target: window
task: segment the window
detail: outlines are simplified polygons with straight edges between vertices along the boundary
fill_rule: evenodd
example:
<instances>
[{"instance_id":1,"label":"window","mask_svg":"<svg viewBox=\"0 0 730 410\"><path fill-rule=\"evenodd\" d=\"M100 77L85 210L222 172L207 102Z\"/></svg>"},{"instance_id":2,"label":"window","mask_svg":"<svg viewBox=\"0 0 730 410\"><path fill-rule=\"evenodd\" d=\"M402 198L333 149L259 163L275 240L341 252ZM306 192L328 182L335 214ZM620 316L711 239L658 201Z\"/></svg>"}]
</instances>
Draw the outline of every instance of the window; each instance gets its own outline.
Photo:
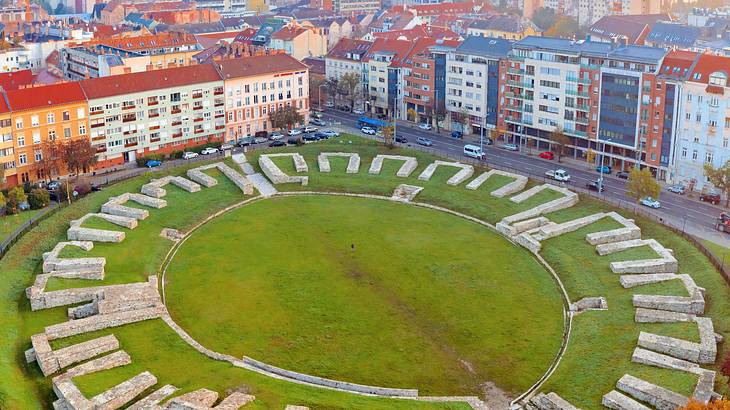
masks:
<instances>
[{"instance_id":1,"label":"window","mask_svg":"<svg viewBox=\"0 0 730 410\"><path fill-rule=\"evenodd\" d=\"M82 124L83 125L79 125L79 135L86 135L86 126Z\"/></svg>"},{"instance_id":2,"label":"window","mask_svg":"<svg viewBox=\"0 0 730 410\"><path fill-rule=\"evenodd\" d=\"M32 136L33 140L33 144L40 144L41 142L40 132L38 131L34 131Z\"/></svg>"},{"instance_id":3,"label":"window","mask_svg":"<svg viewBox=\"0 0 730 410\"><path fill-rule=\"evenodd\" d=\"M54 130L49 130L48 133L48 140L50 141L54 141L56 138L56 131Z\"/></svg>"},{"instance_id":4,"label":"window","mask_svg":"<svg viewBox=\"0 0 730 410\"><path fill-rule=\"evenodd\" d=\"M70 112L68 111L63 111L62 115L63 121L69 121L70 119Z\"/></svg>"},{"instance_id":5,"label":"window","mask_svg":"<svg viewBox=\"0 0 730 410\"><path fill-rule=\"evenodd\" d=\"M698 154L697 150L693 150L692 156L692 160L697 160L698 156Z\"/></svg>"},{"instance_id":6,"label":"window","mask_svg":"<svg viewBox=\"0 0 730 410\"><path fill-rule=\"evenodd\" d=\"M713 160L713 153L711 152L707 152L706 155L705 162L711 164Z\"/></svg>"},{"instance_id":7,"label":"window","mask_svg":"<svg viewBox=\"0 0 730 410\"><path fill-rule=\"evenodd\" d=\"M687 156L687 148L685 147L683 147L681 151L681 156L682 158L686 158Z\"/></svg>"},{"instance_id":8,"label":"window","mask_svg":"<svg viewBox=\"0 0 730 410\"><path fill-rule=\"evenodd\" d=\"M69 139L71 136L71 129L69 128L64 128L64 137L65 139Z\"/></svg>"},{"instance_id":9,"label":"window","mask_svg":"<svg viewBox=\"0 0 730 410\"><path fill-rule=\"evenodd\" d=\"M31 117L31 124L33 127L41 125L39 123L39 117L38 115L34 115L32 116Z\"/></svg>"},{"instance_id":10,"label":"window","mask_svg":"<svg viewBox=\"0 0 730 410\"><path fill-rule=\"evenodd\" d=\"M47 123L50 124L54 124L55 122L55 114L53 113L48 113L47 116Z\"/></svg>"},{"instance_id":11,"label":"window","mask_svg":"<svg viewBox=\"0 0 730 410\"><path fill-rule=\"evenodd\" d=\"M710 73L709 82L712 85L719 86L723 87L726 86L727 80L727 76L725 73L721 72L715 72L711 74Z\"/></svg>"},{"instance_id":12,"label":"window","mask_svg":"<svg viewBox=\"0 0 730 410\"><path fill-rule=\"evenodd\" d=\"M25 138L23 134L18 134L17 137L17 143L19 147L24 147L25 145Z\"/></svg>"},{"instance_id":13,"label":"window","mask_svg":"<svg viewBox=\"0 0 730 410\"><path fill-rule=\"evenodd\" d=\"M19 155L19 163L22 165L27 164L27 155L24 153L23 153Z\"/></svg>"},{"instance_id":14,"label":"window","mask_svg":"<svg viewBox=\"0 0 730 410\"><path fill-rule=\"evenodd\" d=\"M18 118L17 120L16 118L16 129L23 129L23 120L22 118Z\"/></svg>"},{"instance_id":15,"label":"window","mask_svg":"<svg viewBox=\"0 0 730 410\"><path fill-rule=\"evenodd\" d=\"M85 118L85 109L83 108L78 108L77 111L77 117L78 119L82 119Z\"/></svg>"},{"instance_id":16,"label":"window","mask_svg":"<svg viewBox=\"0 0 730 410\"><path fill-rule=\"evenodd\" d=\"M42 151L38 150L37 149L34 153L34 158L35 162L38 162L42 160Z\"/></svg>"}]
</instances>

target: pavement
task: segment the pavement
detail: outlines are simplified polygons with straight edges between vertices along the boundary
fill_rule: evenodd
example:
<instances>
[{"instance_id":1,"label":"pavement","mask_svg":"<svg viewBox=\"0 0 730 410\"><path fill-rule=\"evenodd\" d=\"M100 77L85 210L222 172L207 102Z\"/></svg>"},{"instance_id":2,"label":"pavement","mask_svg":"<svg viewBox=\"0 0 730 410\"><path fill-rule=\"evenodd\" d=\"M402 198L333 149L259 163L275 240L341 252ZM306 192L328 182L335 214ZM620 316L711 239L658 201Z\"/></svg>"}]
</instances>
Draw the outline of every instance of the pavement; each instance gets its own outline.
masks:
<instances>
[{"instance_id":1,"label":"pavement","mask_svg":"<svg viewBox=\"0 0 730 410\"><path fill-rule=\"evenodd\" d=\"M512 152L493 145L485 147L487 165L525 175L533 179L546 180L544 172L561 168L567 170L571 176L570 183L549 182L563 185L580 192L594 196L615 206L642 214L702 239L706 239L726 247L730 247L730 235L714 230L715 221L724 208L690 198L689 194L683 195L671 193L664 188L660 197L661 209L652 209L638 205L627 196L626 181L611 175L604 175L605 192L599 194L585 190L586 184L597 180L600 176L593 166L585 162L563 157L560 163L554 160L546 160L538 157L539 151L525 152ZM408 122L399 122L396 127L396 133L407 138L409 146L426 150L457 160L466 161L473 160L463 155L463 146L467 144L478 144L479 136L467 136L463 139L451 139L450 132L442 130L439 135L436 130L426 131ZM325 110L323 119L339 130L361 135L356 126L358 115L334 110ZM415 144L417 137L428 137L434 145L426 148Z\"/></svg>"}]
</instances>

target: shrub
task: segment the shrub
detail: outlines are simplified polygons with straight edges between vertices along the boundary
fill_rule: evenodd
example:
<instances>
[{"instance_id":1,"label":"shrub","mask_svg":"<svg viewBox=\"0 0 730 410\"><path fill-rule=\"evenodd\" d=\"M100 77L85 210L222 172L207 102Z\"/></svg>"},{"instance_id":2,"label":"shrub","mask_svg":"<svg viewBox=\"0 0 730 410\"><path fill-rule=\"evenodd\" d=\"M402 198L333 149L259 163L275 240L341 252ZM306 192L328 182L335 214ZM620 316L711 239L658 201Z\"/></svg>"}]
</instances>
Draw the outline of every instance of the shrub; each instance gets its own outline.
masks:
<instances>
[{"instance_id":1,"label":"shrub","mask_svg":"<svg viewBox=\"0 0 730 410\"><path fill-rule=\"evenodd\" d=\"M48 191L44 189L38 188L34 188L28 195L28 201L31 209L40 209L45 207L50 204L50 195Z\"/></svg>"},{"instance_id":2,"label":"shrub","mask_svg":"<svg viewBox=\"0 0 730 410\"><path fill-rule=\"evenodd\" d=\"M8 196L6 208L9 214L17 214L20 210L20 206L27 201L27 196L24 191L22 187L18 186L13 188L9 191Z\"/></svg>"},{"instance_id":3,"label":"shrub","mask_svg":"<svg viewBox=\"0 0 730 410\"><path fill-rule=\"evenodd\" d=\"M5 196L1 191L0 193L0 215L2 215L5 211L5 207L7 202Z\"/></svg>"},{"instance_id":4,"label":"shrub","mask_svg":"<svg viewBox=\"0 0 730 410\"><path fill-rule=\"evenodd\" d=\"M153 160L162 161L165 157L161 154L149 154L149 155L142 157L140 157L136 158L136 163L138 167L144 167L148 161Z\"/></svg>"},{"instance_id":5,"label":"shrub","mask_svg":"<svg viewBox=\"0 0 730 410\"><path fill-rule=\"evenodd\" d=\"M89 183L80 183L74 187L74 191L77 192L78 196L82 196L86 195L91 192L91 187Z\"/></svg>"}]
</instances>

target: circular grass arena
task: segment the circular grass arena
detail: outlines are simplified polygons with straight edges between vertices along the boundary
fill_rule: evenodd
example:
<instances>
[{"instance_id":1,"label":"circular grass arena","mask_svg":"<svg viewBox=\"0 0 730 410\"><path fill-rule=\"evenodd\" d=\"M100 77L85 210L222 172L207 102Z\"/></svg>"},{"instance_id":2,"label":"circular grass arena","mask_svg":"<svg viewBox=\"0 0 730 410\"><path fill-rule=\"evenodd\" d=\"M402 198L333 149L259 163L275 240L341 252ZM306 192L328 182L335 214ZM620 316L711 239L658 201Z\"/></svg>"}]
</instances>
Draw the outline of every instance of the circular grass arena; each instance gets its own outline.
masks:
<instances>
[{"instance_id":1,"label":"circular grass arena","mask_svg":"<svg viewBox=\"0 0 730 410\"><path fill-rule=\"evenodd\" d=\"M526 251L480 224L441 211L369 198L318 195L281 197L255 202L225 213L200 227L181 245L164 274L166 301L173 319L194 338L209 349L238 357L248 356L282 368L333 379L378 386L420 389L421 395L448 395L481 394L490 381L513 397L526 390L542 376L559 351L564 327L562 296L548 271Z\"/></svg>"}]
</instances>

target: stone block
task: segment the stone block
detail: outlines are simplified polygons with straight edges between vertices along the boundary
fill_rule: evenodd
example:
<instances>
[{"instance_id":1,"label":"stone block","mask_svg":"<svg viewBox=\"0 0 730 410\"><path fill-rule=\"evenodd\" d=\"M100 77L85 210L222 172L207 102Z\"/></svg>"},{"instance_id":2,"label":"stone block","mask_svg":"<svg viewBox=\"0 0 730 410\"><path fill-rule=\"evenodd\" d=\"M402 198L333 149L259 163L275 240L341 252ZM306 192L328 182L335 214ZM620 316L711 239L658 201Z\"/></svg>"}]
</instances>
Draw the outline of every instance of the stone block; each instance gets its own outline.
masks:
<instances>
[{"instance_id":1,"label":"stone block","mask_svg":"<svg viewBox=\"0 0 730 410\"><path fill-rule=\"evenodd\" d=\"M416 186L405 184L401 184L395 189L391 199L397 201L406 202L410 202L416 197L418 193L423 190L423 187Z\"/></svg>"},{"instance_id":2,"label":"stone block","mask_svg":"<svg viewBox=\"0 0 730 410\"><path fill-rule=\"evenodd\" d=\"M294 159L295 167L297 172L307 172L308 169L301 155L294 153L288 154L268 154L259 156L259 165L266 176L273 184L294 183L301 183L303 186L308 184L308 176L291 176L286 174L273 162L272 157L283 156L290 156Z\"/></svg>"},{"instance_id":3,"label":"stone block","mask_svg":"<svg viewBox=\"0 0 730 410\"><path fill-rule=\"evenodd\" d=\"M637 308L635 315L635 322L640 323L665 323L686 322L690 322L694 320L695 315L691 314L644 308Z\"/></svg>"},{"instance_id":4,"label":"stone block","mask_svg":"<svg viewBox=\"0 0 730 410\"><path fill-rule=\"evenodd\" d=\"M458 172L447 181L447 184L453 186L458 185L470 178L474 173L474 166L464 164L457 162L450 162L437 160L427 166L424 170L418 177L419 180L426 181L430 180L436 169L440 166L446 166L460 168Z\"/></svg>"},{"instance_id":5,"label":"stone block","mask_svg":"<svg viewBox=\"0 0 730 410\"><path fill-rule=\"evenodd\" d=\"M119 349L120 344L117 338L113 335L107 335L87 341L56 350L54 353L60 367L64 368L76 363L78 363L93 358L93 357Z\"/></svg>"},{"instance_id":6,"label":"stone block","mask_svg":"<svg viewBox=\"0 0 730 410\"><path fill-rule=\"evenodd\" d=\"M144 398L138 401L127 408L127 410L144 410L148 409L157 408L158 406L163 400L177 392L178 389L174 386L168 384L155 391Z\"/></svg>"},{"instance_id":7,"label":"stone block","mask_svg":"<svg viewBox=\"0 0 730 410\"><path fill-rule=\"evenodd\" d=\"M538 185L509 199L515 203L521 203L533 196L546 189L551 189L564 195L562 197L539 205L535 207L519 213L505 217L500 222L506 225L510 225L516 222L537 217L548 213L553 212L570 207L576 204L579 198L577 194L567 189L550 184Z\"/></svg>"},{"instance_id":8,"label":"stone block","mask_svg":"<svg viewBox=\"0 0 730 410\"><path fill-rule=\"evenodd\" d=\"M581 410L574 406L552 391L551 393L545 394L540 393L536 395L530 399L530 403L534 405L537 409L542 410Z\"/></svg>"},{"instance_id":9,"label":"stone block","mask_svg":"<svg viewBox=\"0 0 730 410\"><path fill-rule=\"evenodd\" d=\"M638 342L638 346L684 360L696 363L699 363L700 349L700 344L684 340L666 336L658 335L641 331L639 337Z\"/></svg>"},{"instance_id":10,"label":"stone block","mask_svg":"<svg viewBox=\"0 0 730 410\"><path fill-rule=\"evenodd\" d=\"M70 240L78 240L111 243L117 243L122 242L125 238L125 233L120 231L115 231L98 229L75 227L67 229L67 238Z\"/></svg>"},{"instance_id":11,"label":"stone block","mask_svg":"<svg viewBox=\"0 0 730 410\"><path fill-rule=\"evenodd\" d=\"M507 184L502 187L491 192L490 195L494 197L501 198L518 192L524 189L528 181L528 178L522 175L507 172L493 169L482 174L467 184L465 188L472 190L478 189L487 179L493 175L499 175L514 179L514 181Z\"/></svg>"},{"instance_id":12,"label":"stone block","mask_svg":"<svg viewBox=\"0 0 730 410\"><path fill-rule=\"evenodd\" d=\"M377 155L373 160L369 169L369 174L380 174L384 160L386 159L400 161L405 162L397 172L395 176L402 177L408 177L418 166L417 160L415 157L392 155Z\"/></svg>"},{"instance_id":13,"label":"stone block","mask_svg":"<svg viewBox=\"0 0 730 410\"><path fill-rule=\"evenodd\" d=\"M620 282L623 288L631 288L648 284L652 284L677 279L679 279L679 276L673 273L660 273L656 274L645 274L623 275L620 278Z\"/></svg>"},{"instance_id":14,"label":"stone block","mask_svg":"<svg viewBox=\"0 0 730 410\"><path fill-rule=\"evenodd\" d=\"M213 407L218 398L218 393L207 389L200 389L198 390L184 394L173 399L166 404L165 408L172 410L188 410Z\"/></svg>"},{"instance_id":15,"label":"stone block","mask_svg":"<svg viewBox=\"0 0 730 410\"><path fill-rule=\"evenodd\" d=\"M608 306L605 297L586 297L576 302L570 304L570 311L575 312L581 312L589 310L607 310Z\"/></svg>"},{"instance_id":16,"label":"stone block","mask_svg":"<svg viewBox=\"0 0 730 410\"><path fill-rule=\"evenodd\" d=\"M187 177L193 181L205 187L210 188L217 185L218 183L216 179L204 173L203 169L210 169L206 167L196 167L198 168L189 169L186 173Z\"/></svg>"},{"instance_id":17,"label":"stone block","mask_svg":"<svg viewBox=\"0 0 730 410\"><path fill-rule=\"evenodd\" d=\"M121 312L107 315L97 315L86 318L65 322L48 326L45 329L46 335L52 340L100 330L108 328L115 327L146 320L158 318L163 312L162 308L151 308L141 310Z\"/></svg>"},{"instance_id":18,"label":"stone block","mask_svg":"<svg viewBox=\"0 0 730 410\"><path fill-rule=\"evenodd\" d=\"M91 401L95 409L102 410L117 410L133 400L143 392L157 383L157 378L149 372L145 371L131 378L92 398Z\"/></svg>"},{"instance_id":19,"label":"stone block","mask_svg":"<svg viewBox=\"0 0 730 410\"><path fill-rule=\"evenodd\" d=\"M330 152L323 152L318 155L318 164L320 171L326 173L331 172L331 167L329 159L331 157L344 157L349 158L348 163L346 170L346 174L354 174L359 172L360 162L360 157L358 153Z\"/></svg>"},{"instance_id":20,"label":"stone block","mask_svg":"<svg viewBox=\"0 0 730 410\"><path fill-rule=\"evenodd\" d=\"M285 408L285 410L310 410L310 408L305 406L293 405L287 405Z\"/></svg>"},{"instance_id":21,"label":"stone block","mask_svg":"<svg viewBox=\"0 0 730 410\"><path fill-rule=\"evenodd\" d=\"M714 391L714 386L717 372L700 368L698 371L698 382L693 393L693 399L702 403L707 403L713 399L719 399L721 396Z\"/></svg>"},{"instance_id":22,"label":"stone block","mask_svg":"<svg viewBox=\"0 0 730 410\"><path fill-rule=\"evenodd\" d=\"M711 364L715 363L717 354L717 342L715 335L712 319L708 317L695 317L694 320L697 323L700 337L700 344L699 363L706 364Z\"/></svg>"},{"instance_id":23,"label":"stone block","mask_svg":"<svg viewBox=\"0 0 730 410\"><path fill-rule=\"evenodd\" d=\"M692 373L699 369L699 365L695 363L652 351L651 351L638 347L634 351L632 357L632 362L652 366L673 370L682 371Z\"/></svg>"},{"instance_id":24,"label":"stone block","mask_svg":"<svg viewBox=\"0 0 730 410\"><path fill-rule=\"evenodd\" d=\"M690 297L658 295L632 295L633 307L669 311L690 314L699 315L703 314L705 306L705 301L700 293L696 293Z\"/></svg>"},{"instance_id":25,"label":"stone block","mask_svg":"<svg viewBox=\"0 0 730 410\"><path fill-rule=\"evenodd\" d=\"M158 179L154 179L150 182L142 186L141 193L148 196L156 198L161 198L166 195L166 191L163 187L168 184L173 184L190 193L199 192L201 188L199 184L179 176L168 176Z\"/></svg>"},{"instance_id":26,"label":"stone block","mask_svg":"<svg viewBox=\"0 0 730 410\"><path fill-rule=\"evenodd\" d=\"M650 408L615 390L612 391L604 395L602 399L602 405L610 409L617 410L650 410Z\"/></svg>"},{"instance_id":27,"label":"stone block","mask_svg":"<svg viewBox=\"0 0 730 410\"><path fill-rule=\"evenodd\" d=\"M617 389L640 401L645 402L649 404L658 410L674 410L686 406L688 402L688 398L670 390L653 384L630 375L626 374L617 383Z\"/></svg>"},{"instance_id":28,"label":"stone block","mask_svg":"<svg viewBox=\"0 0 730 410\"><path fill-rule=\"evenodd\" d=\"M639 239L641 235L641 230L635 223L633 219L626 218L614 211L607 213L607 216L613 219L624 227L620 228L601 232L590 233L586 235L586 240L592 245L597 245L615 242L635 239Z\"/></svg>"},{"instance_id":29,"label":"stone block","mask_svg":"<svg viewBox=\"0 0 730 410\"><path fill-rule=\"evenodd\" d=\"M214 409L225 410L237 410L242 407L255 400L255 396L237 392L234 392L221 401L219 404L214 407Z\"/></svg>"},{"instance_id":30,"label":"stone block","mask_svg":"<svg viewBox=\"0 0 730 410\"><path fill-rule=\"evenodd\" d=\"M65 375L72 378L110 369L131 364L131 357L123 350L119 350L109 354L92 360L76 366L68 370Z\"/></svg>"}]
</instances>

